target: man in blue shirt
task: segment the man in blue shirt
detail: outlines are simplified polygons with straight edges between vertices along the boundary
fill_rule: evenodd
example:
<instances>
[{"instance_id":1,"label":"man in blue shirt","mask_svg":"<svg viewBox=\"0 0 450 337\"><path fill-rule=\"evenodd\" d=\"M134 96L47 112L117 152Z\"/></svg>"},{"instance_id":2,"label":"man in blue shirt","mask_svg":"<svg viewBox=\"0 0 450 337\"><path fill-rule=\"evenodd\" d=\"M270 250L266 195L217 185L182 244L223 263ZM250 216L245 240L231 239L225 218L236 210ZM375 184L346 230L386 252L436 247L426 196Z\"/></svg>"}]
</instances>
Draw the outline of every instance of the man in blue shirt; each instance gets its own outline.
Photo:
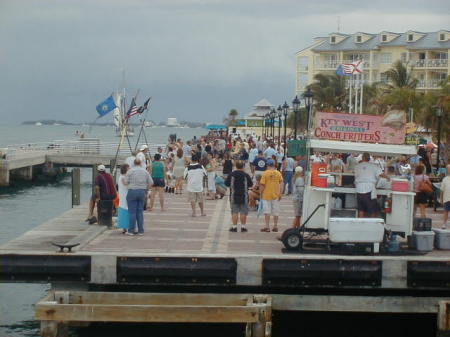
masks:
<instances>
[{"instance_id":1,"label":"man in blue shirt","mask_svg":"<svg viewBox=\"0 0 450 337\"><path fill-rule=\"evenodd\" d=\"M273 142L268 145L268 148L264 151L264 155L266 159L273 159L272 156L276 155L277 151L274 148Z\"/></svg>"},{"instance_id":2,"label":"man in blue shirt","mask_svg":"<svg viewBox=\"0 0 450 337\"><path fill-rule=\"evenodd\" d=\"M255 176L262 175L265 170L266 170L267 166L267 161L262 151L258 151L258 157L255 158L252 164L254 166L255 170Z\"/></svg>"}]
</instances>

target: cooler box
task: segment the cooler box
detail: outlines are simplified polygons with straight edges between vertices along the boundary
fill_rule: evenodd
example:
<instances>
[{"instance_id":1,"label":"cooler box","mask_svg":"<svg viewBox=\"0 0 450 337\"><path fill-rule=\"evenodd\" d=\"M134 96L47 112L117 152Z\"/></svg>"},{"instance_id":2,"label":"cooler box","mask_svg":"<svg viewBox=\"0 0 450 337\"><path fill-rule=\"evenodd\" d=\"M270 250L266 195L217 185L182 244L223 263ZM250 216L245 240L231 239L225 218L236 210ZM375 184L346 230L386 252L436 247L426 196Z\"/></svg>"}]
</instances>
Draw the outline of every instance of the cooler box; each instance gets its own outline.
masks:
<instances>
[{"instance_id":1,"label":"cooler box","mask_svg":"<svg viewBox=\"0 0 450 337\"><path fill-rule=\"evenodd\" d=\"M315 186L318 187L327 188L328 186L328 179L329 175L327 174L319 174L317 180L317 182Z\"/></svg>"},{"instance_id":2,"label":"cooler box","mask_svg":"<svg viewBox=\"0 0 450 337\"><path fill-rule=\"evenodd\" d=\"M364 243L382 242L384 234L384 220L380 218L330 218L328 228L330 241L334 242L351 243L349 242Z\"/></svg>"},{"instance_id":3,"label":"cooler box","mask_svg":"<svg viewBox=\"0 0 450 337\"><path fill-rule=\"evenodd\" d=\"M318 186L317 183L318 185L319 174L323 174L327 173L327 164L325 163L312 163L311 168L311 185L314 186Z\"/></svg>"},{"instance_id":4,"label":"cooler box","mask_svg":"<svg viewBox=\"0 0 450 337\"><path fill-rule=\"evenodd\" d=\"M392 180L391 178L391 187L392 191L404 192L408 192L409 188L409 181L406 179L393 178Z\"/></svg>"},{"instance_id":5,"label":"cooler box","mask_svg":"<svg viewBox=\"0 0 450 337\"><path fill-rule=\"evenodd\" d=\"M435 235L433 231L413 231L412 234L413 246L419 251L421 251L428 252L433 250L433 246L434 238Z\"/></svg>"},{"instance_id":6,"label":"cooler box","mask_svg":"<svg viewBox=\"0 0 450 337\"><path fill-rule=\"evenodd\" d=\"M442 250L450 250L450 230L439 229L435 228L437 229L432 229L435 234L434 240L434 244L435 248Z\"/></svg>"}]
</instances>

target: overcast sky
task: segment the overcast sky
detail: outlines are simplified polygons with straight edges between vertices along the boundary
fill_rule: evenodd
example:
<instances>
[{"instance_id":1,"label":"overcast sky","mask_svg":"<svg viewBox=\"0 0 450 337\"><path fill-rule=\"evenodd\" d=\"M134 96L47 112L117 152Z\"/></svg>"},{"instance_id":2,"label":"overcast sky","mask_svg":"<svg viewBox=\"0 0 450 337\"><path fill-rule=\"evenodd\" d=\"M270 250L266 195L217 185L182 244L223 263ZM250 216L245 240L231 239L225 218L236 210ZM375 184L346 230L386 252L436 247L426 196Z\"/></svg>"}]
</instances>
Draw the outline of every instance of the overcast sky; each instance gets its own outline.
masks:
<instances>
[{"instance_id":1,"label":"overcast sky","mask_svg":"<svg viewBox=\"0 0 450 337\"><path fill-rule=\"evenodd\" d=\"M304 1L295 0L78 0L0 0L0 123L16 124L24 120L49 118L70 121L92 121L96 116L95 106L122 84L122 69L125 69L127 90L132 95L139 89L138 105L152 95L151 118L157 121L164 121L169 117L176 117L181 120L220 122L232 107L244 115L250 111L253 104L264 97L276 105L293 98L295 80L295 52L308 46L316 36L324 36L337 30L338 15L341 23L341 32L350 33L361 31L375 33L385 30L403 32L411 29L419 31L436 31L440 29L450 29L450 0L395 1L339 0Z\"/></svg>"}]
</instances>

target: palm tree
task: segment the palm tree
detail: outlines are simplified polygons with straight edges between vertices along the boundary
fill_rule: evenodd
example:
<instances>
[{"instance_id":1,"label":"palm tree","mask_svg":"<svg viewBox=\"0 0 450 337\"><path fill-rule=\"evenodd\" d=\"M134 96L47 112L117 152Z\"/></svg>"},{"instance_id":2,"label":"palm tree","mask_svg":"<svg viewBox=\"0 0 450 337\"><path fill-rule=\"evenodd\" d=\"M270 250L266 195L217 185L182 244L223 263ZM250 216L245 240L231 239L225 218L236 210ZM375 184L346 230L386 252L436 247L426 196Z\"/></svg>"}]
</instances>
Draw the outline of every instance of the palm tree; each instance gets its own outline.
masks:
<instances>
[{"instance_id":1,"label":"palm tree","mask_svg":"<svg viewBox=\"0 0 450 337\"><path fill-rule=\"evenodd\" d=\"M330 74L324 74L319 73L314 76L315 82L306 87L310 88L314 95L315 104L318 109L325 111L336 111L343 110L346 104L346 97L345 78L336 74L328 75Z\"/></svg>"},{"instance_id":2,"label":"palm tree","mask_svg":"<svg viewBox=\"0 0 450 337\"><path fill-rule=\"evenodd\" d=\"M230 125L234 125L235 123L236 118L238 115L239 114L237 110L235 109L231 109L228 114L228 124Z\"/></svg>"},{"instance_id":3,"label":"palm tree","mask_svg":"<svg viewBox=\"0 0 450 337\"><path fill-rule=\"evenodd\" d=\"M389 70L385 73L392 84L387 85L391 88L404 88L415 89L418 83L417 79L413 77L412 73L413 67L408 70L407 65L406 66L398 59Z\"/></svg>"}]
</instances>

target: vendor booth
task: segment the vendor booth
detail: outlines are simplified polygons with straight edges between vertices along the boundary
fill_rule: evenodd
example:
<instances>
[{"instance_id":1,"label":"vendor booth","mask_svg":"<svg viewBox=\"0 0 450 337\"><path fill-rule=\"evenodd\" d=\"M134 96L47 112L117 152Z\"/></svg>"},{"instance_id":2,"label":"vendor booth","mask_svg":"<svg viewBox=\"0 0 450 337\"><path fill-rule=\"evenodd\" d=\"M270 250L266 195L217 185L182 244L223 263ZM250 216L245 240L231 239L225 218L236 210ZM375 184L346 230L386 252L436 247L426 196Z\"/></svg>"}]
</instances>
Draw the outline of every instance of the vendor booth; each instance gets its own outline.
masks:
<instances>
[{"instance_id":1,"label":"vendor booth","mask_svg":"<svg viewBox=\"0 0 450 337\"><path fill-rule=\"evenodd\" d=\"M337 181L343 181L342 176L354 176L354 172L332 172L329 166L323 163L312 164L311 169L305 174L305 187L302 216L303 224L299 229L289 229L283 233L282 240L287 249L302 249L305 233L311 232L328 234L328 243L362 243L373 245L373 252L378 252L380 243L384 240L385 233L395 233L405 237L411 235L413 230L414 184L412 177L410 180L392 177L389 188L377 188L376 193L384 209L379 218L358 218L356 206L356 189L354 183L346 183L336 184ZM411 156L416 153L416 147L412 145L373 143L313 138L309 140L308 147L311 152L334 153L349 153L360 154L367 152L372 156L378 156L395 157L404 155ZM357 115L326 113L320 113L319 118L329 120L334 117L341 121L348 116L355 124L360 122L364 115ZM344 128L346 130L360 130L368 133L367 127ZM336 195L344 196L345 204L337 203ZM335 130L344 130L336 122L333 135L337 135ZM342 136L349 138L356 138L359 136L347 135ZM319 119L315 125L325 125ZM381 135L380 130L375 130L376 134ZM382 116L370 116L369 121L374 117L384 117ZM349 125L349 121L342 124ZM397 137L394 142L399 143ZM402 132L395 129L396 133Z\"/></svg>"}]
</instances>

